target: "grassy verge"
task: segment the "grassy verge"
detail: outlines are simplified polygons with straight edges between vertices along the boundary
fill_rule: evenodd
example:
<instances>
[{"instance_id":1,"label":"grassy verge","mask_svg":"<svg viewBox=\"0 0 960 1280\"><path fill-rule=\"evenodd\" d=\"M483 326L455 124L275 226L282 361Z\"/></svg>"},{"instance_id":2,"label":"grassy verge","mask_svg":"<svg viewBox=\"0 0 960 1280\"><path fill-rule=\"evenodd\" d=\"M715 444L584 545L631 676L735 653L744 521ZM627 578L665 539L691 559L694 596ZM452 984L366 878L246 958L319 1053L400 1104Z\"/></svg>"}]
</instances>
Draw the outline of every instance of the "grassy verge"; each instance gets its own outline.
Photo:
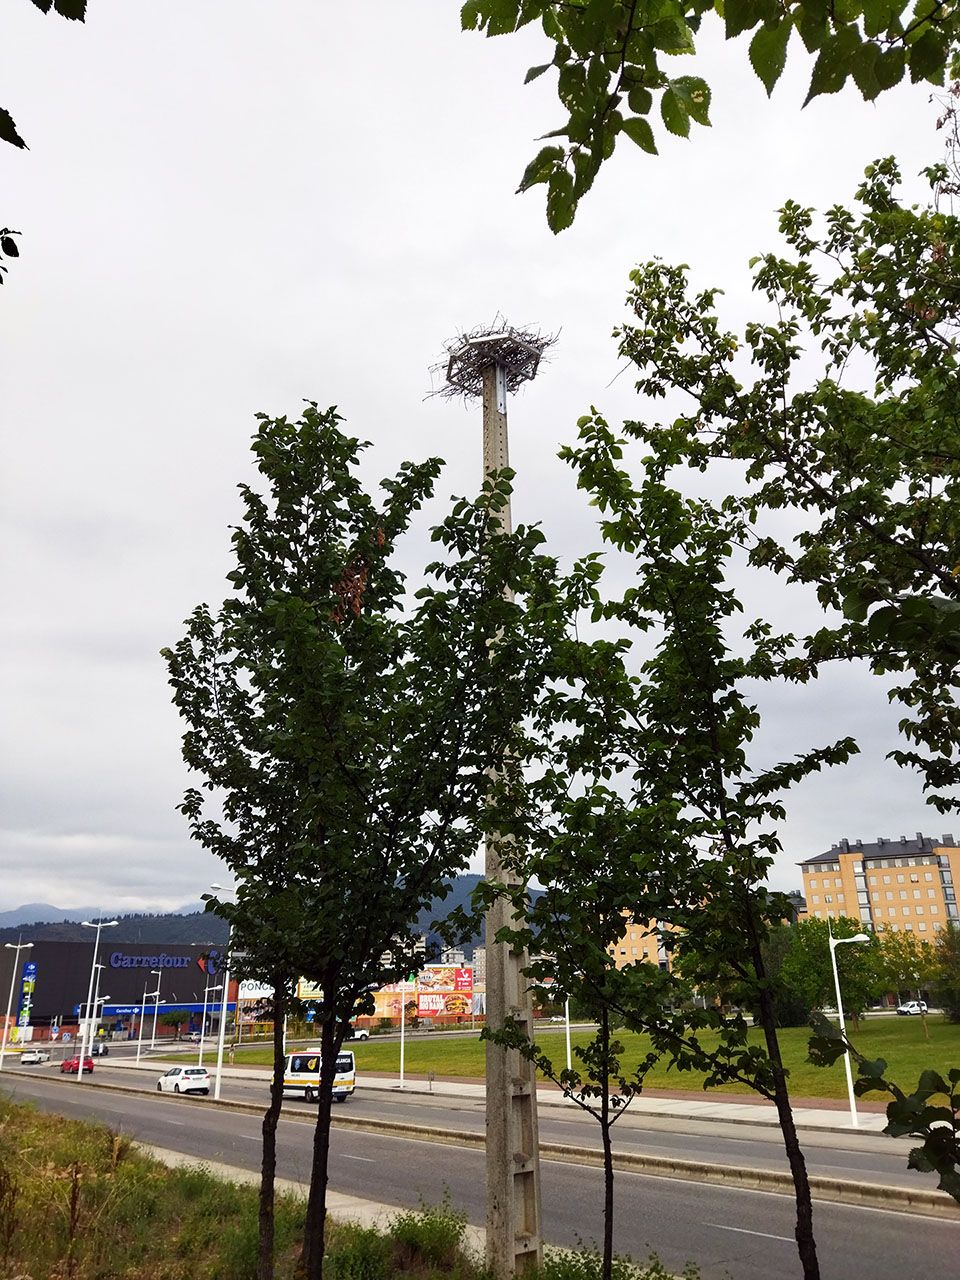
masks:
<instances>
[{"instance_id":1,"label":"grassy verge","mask_svg":"<svg viewBox=\"0 0 960 1280\"><path fill-rule=\"evenodd\" d=\"M934 1069L945 1074L949 1068L960 1065L960 1025L951 1024L937 1014L928 1019L930 1039L926 1041L920 1020L891 1017L866 1018L851 1039L868 1058L882 1057L889 1063L889 1077L902 1084L914 1085L923 1069ZM434 1072L437 1077L483 1078L484 1071L484 1046L477 1038L445 1039L426 1037L407 1040L404 1069L413 1076ZM786 1028L781 1031L781 1044L795 1097L845 1098L846 1088L842 1062L830 1068L818 1068L806 1061L809 1032L806 1028ZM359 1072L394 1074L399 1073L399 1042L373 1040L352 1043ZM702 1076L656 1067L647 1078L647 1088L700 1090L703 1086ZM559 1068L566 1064L563 1031L542 1030L537 1040ZM623 1032L621 1037L627 1049L624 1061L640 1060L650 1048L647 1037ZM238 1057L238 1064L268 1066L273 1063L270 1051L252 1050ZM571 1038L574 1045L587 1043L589 1035L576 1031ZM728 1086L726 1092L743 1092L743 1086ZM761 1044L761 1033L755 1030L751 1038Z\"/></svg>"},{"instance_id":2,"label":"grassy verge","mask_svg":"<svg viewBox=\"0 0 960 1280\"><path fill-rule=\"evenodd\" d=\"M132 1150L129 1140L101 1126L47 1114L0 1098L0 1275L71 1280L184 1280L246 1280L255 1276L257 1189L223 1182L198 1169L170 1169ZM278 1272L282 1278L293 1274L293 1247L301 1232L303 1207L299 1198L279 1196L277 1206L278 1253L286 1258Z\"/></svg>"}]
</instances>

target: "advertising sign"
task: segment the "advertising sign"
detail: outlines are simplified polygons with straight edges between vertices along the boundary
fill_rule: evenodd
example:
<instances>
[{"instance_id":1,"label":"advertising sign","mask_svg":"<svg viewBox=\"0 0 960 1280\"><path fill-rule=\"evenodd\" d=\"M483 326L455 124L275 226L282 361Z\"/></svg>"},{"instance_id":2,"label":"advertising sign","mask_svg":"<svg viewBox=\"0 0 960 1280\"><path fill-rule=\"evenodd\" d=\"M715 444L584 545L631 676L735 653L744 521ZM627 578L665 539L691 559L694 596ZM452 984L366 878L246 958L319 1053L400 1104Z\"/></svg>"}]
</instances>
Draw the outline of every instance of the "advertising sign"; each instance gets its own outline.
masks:
<instances>
[{"instance_id":1,"label":"advertising sign","mask_svg":"<svg viewBox=\"0 0 960 1280\"><path fill-rule=\"evenodd\" d=\"M260 1001L273 998L274 990L273 985L254 979L245 979L239 982L238 993L238 999L242 1001Z\"/></svg>"},{"instance_id":2,"label":"advertising sign","mask_svg":"<svg viewBox=\"0 0 960 1280\"><path fill-rule=\"evenodd\" d=\"M297 997L301 1000L322 1000L323 996L321 985L301 977L298 982L297 991Z\"/></svg>"},{"instance_id":3,"label":"advertising sign","mask_svg":"<svg viewBox=\"0 0 960 1280\"><path fill-rule=\"evenodd\" d=\"M29 1026L36 982L37 964L33 961L26 961L23 965L20 987L17 1020L17 1026L22 1028Z\"/></svg>"}]
</instances>

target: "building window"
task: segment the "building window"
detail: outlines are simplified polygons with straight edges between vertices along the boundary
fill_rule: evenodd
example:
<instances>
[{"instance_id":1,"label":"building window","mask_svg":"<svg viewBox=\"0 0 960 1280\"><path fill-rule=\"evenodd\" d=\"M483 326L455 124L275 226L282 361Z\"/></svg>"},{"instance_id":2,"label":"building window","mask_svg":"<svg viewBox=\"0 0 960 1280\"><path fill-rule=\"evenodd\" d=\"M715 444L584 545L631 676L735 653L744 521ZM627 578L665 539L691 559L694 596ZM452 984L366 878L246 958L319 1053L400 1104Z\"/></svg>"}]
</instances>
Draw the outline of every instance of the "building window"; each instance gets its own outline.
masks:
<instances>
[{"instance_id":1,"label":"building window","mask_svg":"<svg viewBox=\"0 0 960 1280\"><path fill-rule=\"evenodd\" d=\"M900 900L907 900L907 890L899 890L899 896Z\"/></svg>"},{"instance_id":2,"label":"building window","mask_svg":"<svg viewBox=\"0 0 960 1280\"><path fill-rule=\"evenodd\" d=\"M939 914L939 910L938 906L934 904L930 906L930 911L932 915Z\"/></svg>"},{"instance_id":3,"label":"building window","mask_svg":"<svg viewBox=\"0 0 960 1280\"><path fill-rule=\"evenodd\" d=\"M887 901L892 901L894 896L892 891L885 891L885 897Z\"/></svg>"},{"instance_id":4,"label":"building window","mask_svg":"<svg viewBox=\"0 0 960 1280\"><path fill-rule=\"evenodd\" d=\"M915 872L910 874L910 883L919 883L919 874Z\"/></svg>"},{"instance_id":5,"label":"building window","mask_svg":"<svg viewBox=\"0 0 960 1280\"><path fill-rule=\"evenodd\" d=\"M815 888L817 887L817 883L816 879L812 878L811 877L810 884L811 888Z\"/></svg>"},{"instance_id":6,"label":"building window","mask_svg":"<svg viewBox=\"0 0 960 1280\"><path fill-rule=\"evenodd\" d=\"M838 904L839 903L844 901L844 894L841 892L836 895Z\"/></svg>"},{"instance_id":7,"label":"building window","mask_svg":"<svg viewBox=\"0 0 960 1280\"><path fill-rule=\"evenodd\" d=\"M933 927L934 931L940 931L942 927L941 922L934 922Z\"/></svg>"},{"instance_id":8,"label":"building window","mask_svg":"<svg viewBox=\"0 0 960 1280\"><path fill-rule=\"evenodd\" d=\"M883 875L883 884L891 884L891 877L888 875Z\"/></svg>"},{"instance_id":9,"label":"building window","mask_svg":"<svg viewBox=\"0 0 960 1280\"><path fill-rule=\"evenodd\" d=\"M928 898L936 898L936 890L932 888L927 890L927 894Z\"/></svg>"},{"instance_id":10,"label":"building window","mask_svg":"<svg viewBox=\"0 0 960 1280\"><path fill-rule=\"evenodd\" d=\"M819 895L813 895L812 897L812 901L814 904L818 904L820 900Z\"/></svg>"},{"instance_id":11,"label":"building window","mask_svg":"<svg viewBox=\"0 0 960 1280\"><path fill-rule=\"evenodd\" d=\"M869 878L870 885L877 885L877 878L875 875L871 875Z\"/></svg>"},{"instance_id":12,"label":"building window","mask_svg":"<svg viewBox=\"0 0 960 1280\"><path fill-rule=\"evenodd\" d=\"M892 907L888 911L889 916L894 917L897 913L896 908Z\"/></svg>"},{"instance_id":13,"label":"building window","mask_svg":"<svg viewBox=\"0 0 960 1280\"><path fill-rule=\"evenodd\" d=\"M901 884L905 882L905 878L903 874L898 874L896 878L898 884Z\"/></svg>"},{"instance_id":14,"label":"building window","mask_svg":"<svg viewBox=\"0 0 960 1280\"><path fill-rule=\"evenodd\" d=\"M905 931L912 931L913 928L912 923L908 922L903 925Z\"/></svg>"},{"instance_id":15,"label":"building window","mask_svg":"<svg viewBox=\"0 0 960 1280\"><path fill-rule=\"evenodd\" d=\"M835 887L838 888L842 887L843 882L841 878L836 878L834 882Z\"/></svg>"},{"instance_id":16,"label":"building window","mask_svg":"<svg viewBox=\"0 0 960 1280\"><path fill-rule=\"evenodd\" d=\"M906 905L902 907L902 914L906 916L910 914L911 908Z\"/></svg>"},{"instance_id":17,"label":"building window","mask_svg":"<svg viewBox=\"0 0 960 1280\"><path fill-rule=\"evenodd\" d=\"M927 925L925 921L922 921L918 923L917 927L919 931L927 931Z\"/></svg>"},{"instance_id":18,"label":"building window","mask_svg":"<svg viewBox=\"0 0 960 1280\"><path fill-rule=\"evenodd\" d=\"M878 901L880 897L880 893L878 891L874 891L872 894L873 901Z\"/></svg>"},{"instance_id":19,"label":"building window","mask_svg":"<svg viewBox=\"0 0 960 1280\"><path fill-rule=\"evenodd\" d=\"M915 912L918 916L924 914L924 907L919 905L915 907Z\"/></svg>"},{"instance_id":20,"label":"building window","mask_svg":"<svg viewBox=\"0 0 960 1280\"><path fill-rule=\"evenodd\" d=\"M925 872L924 877L925 881L933 881L933 874L930 872Z\"/></svg>"},{"instance_id":21,"label":"building window","mask_svg":"<svg viewBox=\"0 0 960 1280\"><path fill-rule=\"evenodd\" d=\"M824 901L827 903L832 903L833 899L833 895L824 895Z\"/></svg>"},{"instance_id":22,"label":"building window","mask_svg":"<svg viewBox=\"0 0 960 1280\"><path fill-rule=\"evenodd\" d=\"M635 946L631 948L631 954L635 957L638 953L638 949Z\"/></svg>"}]
</instances>

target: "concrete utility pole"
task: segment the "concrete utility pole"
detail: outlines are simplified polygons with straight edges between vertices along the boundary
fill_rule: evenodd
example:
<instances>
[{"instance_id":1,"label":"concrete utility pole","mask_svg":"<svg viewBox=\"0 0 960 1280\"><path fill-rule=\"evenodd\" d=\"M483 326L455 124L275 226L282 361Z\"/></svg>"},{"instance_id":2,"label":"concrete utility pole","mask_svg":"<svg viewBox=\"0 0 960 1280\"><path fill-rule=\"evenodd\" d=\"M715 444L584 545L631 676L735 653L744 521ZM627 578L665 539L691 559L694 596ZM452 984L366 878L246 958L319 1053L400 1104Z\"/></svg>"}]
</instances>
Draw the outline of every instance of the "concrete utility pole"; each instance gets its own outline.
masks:
<instances>
[{"instance_id":1,"label":"concrete utility pole","mask_svg":"<svg viewBox=\"0 0 960 1280\"><path fill-rule=\"evenodd\" d=\"M542 1262L540 1174L535 1066L516 1052L486 1041L486 1086L487 1266L497 1280L537 1270ZM535 376L543 350L554 340L537 334L519 333L503 324L457 337L449 346L445 393L483 399L483 477L508 467L507 394ZM486 964L486 1020L489 1028L501 1027L509 1014L533 1040L533 999L522 971L528 963L527 953L496 942L497 931L513 921L508 901L500 897L487 913L485 924ZM500 859L501 837L490 832L485 848L485 879L516 884L516 878ZM501 525L508 532L512 526L509 503L500 514Z\"/></svg>"}]
</instances>

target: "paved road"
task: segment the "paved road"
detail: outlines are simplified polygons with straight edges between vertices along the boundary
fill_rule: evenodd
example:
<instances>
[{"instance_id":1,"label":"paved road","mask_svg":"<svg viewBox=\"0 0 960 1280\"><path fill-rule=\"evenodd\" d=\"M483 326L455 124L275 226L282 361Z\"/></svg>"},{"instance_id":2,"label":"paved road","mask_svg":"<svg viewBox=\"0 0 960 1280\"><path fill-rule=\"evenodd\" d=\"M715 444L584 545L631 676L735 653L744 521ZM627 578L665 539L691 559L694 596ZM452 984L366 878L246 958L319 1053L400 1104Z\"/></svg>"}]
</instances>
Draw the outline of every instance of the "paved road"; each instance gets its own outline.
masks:
<instances>
[{"instance_id":1,"label":"paved road","mask_svg":"<svg viewBox=\"0 0 960 1280\"><path fill-rule=\"evenodd\" d=\"M615 1126L615 1146L619 1150L768 1169L787 1169L779 1130L775 1127L626 1114ZM897 1185L936 1185L936 1177L908 1172L906 1164L910 1143L869 1134L806 1132L802 1135L810 1172L852 1180ZM484 1107L481 1099L363 1089L362 1084L349 1104L352 1113L374 1118L477 1132L484 1130ZM545 1141L599 1148L598 1125L574 1106L561 1108L541 1107L539 1119L541 1138ZM97 1079L151 1091L167 1064L157 1063L155 1073L121 1068L114 1056L109 1063L96 1065ZM226 1099L265 1105L267 1083L224 1077L222 1095ZM45 1069L56 1072L56 1063ZM88 1076L81 1088L90 1086ZM845 1118L838 1113L838 1125Z\"/></svg>"},{"instance_id":2,"label":"paved road","mask_svg":"<svg viewBox=\"0 0 960 1280\"><path fill-rule=\"evenodd\" d=\"M640 1257L655 1249L668 1267L679 1271L689 1258L699 1262L705 1280L791 1280L799 1273L792 1233L792 1204L786 1197L628 1174L617 1174L617 1249ZM18 1097L67 1115L99 1118L145 1142L243 1167L258 1167L259 1118L152 1094L140 1099L88 1086L11 1075L2 1083ZM483 1152L335 1129L331 1149L331 1186L339 1191L388 1204L413 1206L422 1198L436 1203L446 1188L475 1224L483 1221ZM956 1280L960 1250L960 1223L821 1203L815 1210L825 1280L897 1280L922 1275L927 1280ZM543 1168L545 1235L550 1242L568 1244L598 1236L601 1207L600 1172L594 1169L547 1161ZM309 1169L312 1126L289 1117L280 1124L280 1175L305 1181ZM435 1105L426 1099L417 1108Z\"/></svg>"}]
</instances>

